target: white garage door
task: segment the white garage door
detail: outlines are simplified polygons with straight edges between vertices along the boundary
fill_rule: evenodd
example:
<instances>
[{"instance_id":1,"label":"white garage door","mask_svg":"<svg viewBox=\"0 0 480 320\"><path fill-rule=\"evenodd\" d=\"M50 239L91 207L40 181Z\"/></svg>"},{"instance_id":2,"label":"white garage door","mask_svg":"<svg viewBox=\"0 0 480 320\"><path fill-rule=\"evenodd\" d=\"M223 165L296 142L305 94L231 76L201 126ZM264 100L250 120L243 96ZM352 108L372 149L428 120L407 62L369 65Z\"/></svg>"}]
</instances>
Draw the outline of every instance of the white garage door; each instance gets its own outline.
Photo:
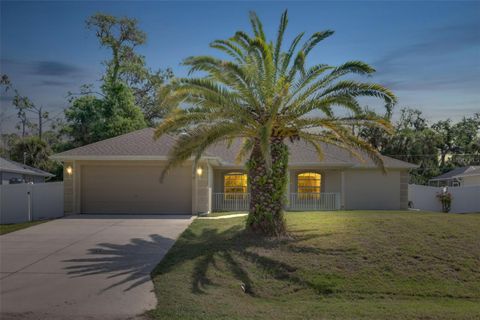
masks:
<instances>
[{"instance_id":1,"label":"white garage door","mask_svg":"<svg viewBox=\"0 0 480 320\"><path fill-rule=\"evenodd\" d=\"M82 166L81 183L81 213L103 213L154 214L191 214L192 196L192 172L190 167L184 167L172 170L161 183L160 178L162 166L100 165Z\"/></svg>"}]
</instances>

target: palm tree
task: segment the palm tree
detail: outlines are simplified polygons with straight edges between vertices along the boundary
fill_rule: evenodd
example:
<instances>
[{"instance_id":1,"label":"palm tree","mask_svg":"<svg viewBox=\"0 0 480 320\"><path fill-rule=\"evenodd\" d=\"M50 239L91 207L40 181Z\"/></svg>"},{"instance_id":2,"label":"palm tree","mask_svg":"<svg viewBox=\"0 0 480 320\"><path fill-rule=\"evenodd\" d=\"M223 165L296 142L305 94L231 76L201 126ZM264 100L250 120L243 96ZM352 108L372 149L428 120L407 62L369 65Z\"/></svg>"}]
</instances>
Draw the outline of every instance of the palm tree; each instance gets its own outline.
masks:
<instances>
[{"instance_id":1,"label":"palm tree","mask_svg":"<svg viewBox=\"0 0 480 320\"><path fill-rule=\"evenodd\" d=\"M286 10L281 17L276 42L267 41L261 21L254 12L249 13L253 34L238 31L230 39L213 41L210 46L229 56L228 60L207 56L196 56L185 59L183 64L190 67L190 73L201 71L206 75L200 77L177 79L175 92L189 107L172 111L156 129L156 138L166 133L183 131L172 150L166 170L178 165L192 157L197 161L209 146L216 143L241 138L243 142L237 160L248 157L246 164L251 196L247 225L251 230L268 235L281 235L285 233L285 223L283 214L285 189L287 182L288 148L285 142L302 140L314 147L321 158L322 154L322 141L346 149L360 158L364 153L383 168L382 158L374 148L351 132L352 125L390 129L389 120L365 114L356 99L360 96L369 96L383 99L388 106L394 105L396 99L392 92L380 85L340 79L347 74L369 75L374 72L373 68L361 61L351 61L337 67L321 64L307 67L306 61L313 48L320 42L333 34L330 30L315 33L301 44L304 33L297 35L285 52L282 45L288 20ZM350 116L339 116L337 110L347 110Z\"/></svg>"}]
</instances>

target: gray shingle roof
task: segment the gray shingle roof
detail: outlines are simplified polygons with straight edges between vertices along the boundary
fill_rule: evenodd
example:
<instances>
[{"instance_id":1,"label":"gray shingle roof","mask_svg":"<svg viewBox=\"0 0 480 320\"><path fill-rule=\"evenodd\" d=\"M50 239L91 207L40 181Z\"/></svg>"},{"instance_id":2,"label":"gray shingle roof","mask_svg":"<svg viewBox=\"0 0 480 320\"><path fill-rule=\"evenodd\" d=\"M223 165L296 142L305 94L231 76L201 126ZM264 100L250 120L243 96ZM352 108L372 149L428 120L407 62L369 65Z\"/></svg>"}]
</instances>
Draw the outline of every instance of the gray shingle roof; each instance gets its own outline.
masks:
<instances>
[{"instance_id":1,"label":"gray shingle roof","mask_svg":"<svg viewBox=\"0 0 480 320\"><path fill-rule=\"evenodd\" d=\"M50 177L54 177L54 175L52 174L39 169L22 164L11 160L5 159L0 157L0 172L11 172L29 175L37 176Z\"/></svg>"},{"instance_id":2,"label":"gray shingle roof","mask_svg":"<svg viewBox=\"0 0 480 320\"><path fill-rule=\"evenodd\" d=\"M480 174L480 166L465 166L463 167L459 167L452 170L436 177L430 179L431 181L442 180L454 179L454 178L467 176L478 175Z\"/></svg>"},{"instance_id":3,"label":"gray shingle roof","mask_svg":"<svg viewBox=\"0 0 480 320\"><path fill-rule=\"evenodd\" d=\"M154 128L146 128L97 142L66 151L61 153L56 154L51 158L61 158L65 156L69 157L78 156L124 156L167 156L171 147L175 144L175 139L169 135L165 135L155 141L153 138Z\"/></svg>"},{"instance_id":4,"label":"gray shingle roof","mask_svg":"<svg viewBox=\"0 0 480 320\"><path fill-rule=\"evenodd\" d=\"M153 140L154 128L147 128L126 134L56 154L52 158L60 160L97 158L108 157L109 159L117 157L120 159L128 156L147 157L167 157L171 148L175 142L175 138L168 135L164 135L157 140ZM375 167L374 162L366 156L363 162L352 155L347 151L332 145L326 144L323 145L324 157L320 160L314 148L302 141L288 144L290 151L290 165L297 166L303 165L344 166ZM226 143L219 143L208 148L204 155L207 157L214 157L219 159L225 165L235 165L235 157L242 141L238 139L233 142L229 149ZM385 166L392 168L415 168L416 165L388 157L384 157Z\"/></svg>"}]
</instances>

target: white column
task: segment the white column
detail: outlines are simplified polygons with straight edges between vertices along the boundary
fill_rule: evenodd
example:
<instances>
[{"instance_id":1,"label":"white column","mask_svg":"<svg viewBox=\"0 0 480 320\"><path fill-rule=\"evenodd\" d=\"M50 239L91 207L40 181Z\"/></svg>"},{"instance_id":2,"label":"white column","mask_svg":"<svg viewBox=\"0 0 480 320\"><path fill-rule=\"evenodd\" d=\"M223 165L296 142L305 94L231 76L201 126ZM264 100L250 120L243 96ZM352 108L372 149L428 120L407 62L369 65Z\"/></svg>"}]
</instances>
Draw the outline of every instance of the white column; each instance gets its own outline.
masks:
<instances>
[{"instance_id":1,"label":"white column","mask_svg":"<svg viewBox=\"0 0 480 320\"><path fill-rule=\"evenodd\" d=\"M197 213L197 200L198 180L195 166L192 163L192 215L198 214Z\"/></svg>"},{"instance_id":2,"label":"white column","mask_svg":"<svg viewBox=\"0 0 480 320\"><path fill-rule=\"evenodd\" d=\"M286 208L289 208L290 204L290 187L291 189L290 182L290 171L287 167L287 186L285 192L286 202L285 204Z\"/></svg>"}]
</instances>

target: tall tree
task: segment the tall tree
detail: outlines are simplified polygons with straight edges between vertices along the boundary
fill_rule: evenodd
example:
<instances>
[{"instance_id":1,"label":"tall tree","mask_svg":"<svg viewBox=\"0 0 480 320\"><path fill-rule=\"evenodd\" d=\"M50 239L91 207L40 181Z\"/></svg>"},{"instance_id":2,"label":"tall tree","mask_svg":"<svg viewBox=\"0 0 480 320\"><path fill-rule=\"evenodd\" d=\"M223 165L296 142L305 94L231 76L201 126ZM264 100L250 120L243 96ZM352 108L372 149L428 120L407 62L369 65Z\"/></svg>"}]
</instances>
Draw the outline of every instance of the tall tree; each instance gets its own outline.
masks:
<instances>
[{"instance_id":1,"label":"tall tree","mask_svg":"<svg viewBox=\"0 0 480 320\"><path fill-rule=\"evenodd\" d=\"M5 91L12 90L14 91L14 96L12 102L17 111L17 115L19 122L17 125L17 129L20 129L22 133L22 137L26 136L28 128L35 129L39 138L42 139L42 135L44 127L44 123L48 120L49 115L48 112L44 111L42 106L38 106L33 103L27 96L22 96L17 89L14 89L11 81L7 75L3 74L0 79L0 83L4 88ZM28 115L33 113L36 118L37 123L33 122L29 119Z\"/></svg>"},{"instance_id":2,"label":"tall tree","mask_svg":"<svg viewBox=\"0 0 480 320\"><path fill-rule=\"evenodd\" d=\"M454 131L450 119L445 120L441 120L437 122L432 125L432 129L437 133L437 148L439 149L440 157L440 167L445 167L447 158L447 154L448 155L455 152L454 139Z\"/></svg>"},{"instance_id":3,"label":"tall tree","mask_svg":"<svg viewBox=\"0 0 480 320\"><path fill-rule=\"evenodd\" d=\"M249 16L254 34L238 31L230 39L213 41L210 46L228 55L230 59L224 60L209 56L198 56L187 58L183 63L190 67L190 72L201 71L207 74L203 77L179 79L176 83L176 94L192 107L185 109L177 109L169 114L156 130L156 137L182 128L186 134L181 135L172 150L166 171L193 156L198 161L205 149L216 142L242 138L243 144L237 160L248 157L247 165L251 196L247 225L250 230L269 235L281 235L286 231L283 213L288 161L288 148L284 140L302 140L313 146L321 157L323 142L330 143L350 151L357 156L364 152L383 168L382 158L376 149L352 133L351 128L352 124L390 129L390 124L385 119L365 114L356 99L360 96L370 96L382 99L389 105L393 105L397 100L390 91L381 85L340 79L350 73L366 75L374 72L373 68L361 61L349 61L337 67L321 64L307 66L306 62L315 46L334 33L329 30L316 32L301 43L304 33L297 35L285 51L282 46L288 21L286 10L281 17L276 42L267 41L260 18L253 12ZM343 117L336 112L341 109L350 111L354 116Z\"/></svg>"},{"instance_id":4,"label":"tall tree","mask_svg":"<svg viewBox=\"0 0 480 320\"><path fill-rule=\"evenodd\" d=\"M410 182L420 184L426 184L431 177L439 174L438 163L439 155L437 147L439 143L438 136L428 125L427 121L420 110L408 108L403 108L401 112L400 118L395 125L395 133L386 139L382 151L383 154L405 161L418 164L419 168L411 172L410 178Z\"/></svg>"},{"instance_id":5,"label":"tall tree","mask_svg":"<svg viewBox=\"0 0 480 320\"><path fill-rule=\"evenodd\" d=\"M77 147L98 141L100 140L101 132L103 131L101 118L102 100L92 95L87 95L72 99L70 107L65 110L65 118L67 122L62 131L72 139L72 147Z\"/></svg>"},{"instance_id":6,"label":"tall tree","mask_svg":"<svg viewBox=\"0 0 480 320\"><path fill-rule=\"evenodd\" d=\"M17 140L15 144L12 147L10 155L12 160L22 163L25 161L25 164L47 171L55 170L55 163L48 158L52 153L50 146L46 142L35 136L30 136Z\"/></svg>"},{"instance_id":7,"label":"tall tree","mask_svg":"<svg viewBox=\"0 0 480 320\"><path fill-rule=\"evenodd\" d=\"M451 160L453 164L457 166L476 165L480 165L480 113L476 113L471 117L463 117L462 120L457 123L453 126L455 151L456 151Z\"/></svg>"},{"instance_id":8,"label":"tall tree","mask_svg":"<svg viewBox=\"0 0 480 320\"><path fill-rule=\"evenodd\" d=\"M87 27L95 32L102 46L111 50L111 59L104 62L107 67L107 71L102 80L114 83L119 80L125 83L132 91L135 98L135 104L142 109L147 123L151 124L160 119L174 106L169 99L169 90L168 81L173 77L173 73L171 69L153 71L146 67L145 57L136 52L136 48L146 43L146 35L143 31L139 29L137 20L126 17L116 17L100 13L98 13L87 19Z\"/></svg>"},{"instance_id":9,"label":"tall tree","mask_svg":"<svg viewBox=\"0 0 480 320\"><path fill-rule=\"evenodd\" d=\"M0 135L0 157L9 158L11 157L11 152L12 148L20 138L16 133L4 133Z\"/></svg>"},{"instance_id":10,"label":"tall tree","mask_svg":"<svg viewBox=\"0 0 480 320\"><path fill-rule=\"evenodd\" d=\"M106 61L107 71L103 78L112 82L120 81L127 74L144 72L144 58L135 52L136 47L145 43L146 39L146 34L138 28L138 24L137 20L125 17L119 18L109 15L98 13L89 18L86 22L87 28L94 30L101 45L111 50L112 58Z\"/></svg>"},{"instance_id":11,"label":"tall tree","mask_svg":"<svg viewBox=\"0 0 480 320\"><path fill-rule=\"evenodd\" d=\"M72 94L71 105L65 112L67 123L63 131L71 136L73 146L79 146L133 131L145 127L146 122L141 110L135 103L134 91L128 85L126 81L135 75L142 74L145 70L143 57L135 53L135 47L144 43L146 35L138 29L136 20L127 18L119 18L102 14L96 14L87 20L88 29L94 29L101 45L111 49L111 59L105 61L106 69L99 92L94 91L91 86L83 86L78 97Z\"/></svg>"}]
</instances>

